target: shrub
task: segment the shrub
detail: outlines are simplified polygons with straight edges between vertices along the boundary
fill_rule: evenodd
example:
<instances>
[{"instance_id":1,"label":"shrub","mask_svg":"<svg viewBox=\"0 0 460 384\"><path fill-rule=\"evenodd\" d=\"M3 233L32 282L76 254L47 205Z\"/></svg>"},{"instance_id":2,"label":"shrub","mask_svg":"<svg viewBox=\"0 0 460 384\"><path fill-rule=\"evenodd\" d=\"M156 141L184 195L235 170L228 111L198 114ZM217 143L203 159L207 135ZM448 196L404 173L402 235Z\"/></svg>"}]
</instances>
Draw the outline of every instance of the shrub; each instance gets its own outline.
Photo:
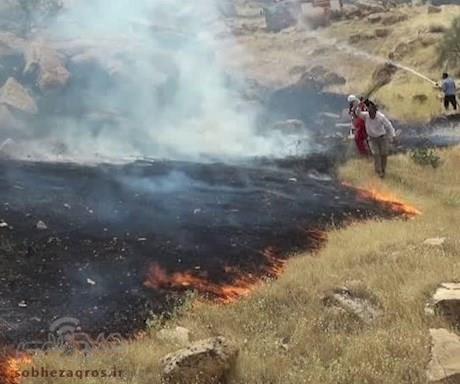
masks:
<instances>
[{"instance_id":1,"label":"shrub","mask_svg":"<svg viewBox=\"0 0 460 384\"><path fill-rule=\"evenodd\" d=\"M444 33L448 30L444 25L440 24L431 24L430 26L429 24L428 31L431 33Z\"/></svg>"},{"instance_id":2,"label":"shrub","mask_svg":"<svg viewBox=\"0 0 460 384\"><path fill-rule=\"evenodd\" d=\"M451 26L445 33L441 42L440 47L440 63L448 63L452 66L460 63L460 17L456 17L453 21Z\"/></svg>"},{"instance_id":3,"label":"shrub","mask_svg":"<svg viewBox=\"0 0 460 384\"><path fill-rule=\"evenodd\" d=\"M441 159L437 154L435 150L431 148L420 148L413 150L410 154L411 159L417 164L423 166L431 166L436 169L440 164Z\"/></svg>"}]
</instances>

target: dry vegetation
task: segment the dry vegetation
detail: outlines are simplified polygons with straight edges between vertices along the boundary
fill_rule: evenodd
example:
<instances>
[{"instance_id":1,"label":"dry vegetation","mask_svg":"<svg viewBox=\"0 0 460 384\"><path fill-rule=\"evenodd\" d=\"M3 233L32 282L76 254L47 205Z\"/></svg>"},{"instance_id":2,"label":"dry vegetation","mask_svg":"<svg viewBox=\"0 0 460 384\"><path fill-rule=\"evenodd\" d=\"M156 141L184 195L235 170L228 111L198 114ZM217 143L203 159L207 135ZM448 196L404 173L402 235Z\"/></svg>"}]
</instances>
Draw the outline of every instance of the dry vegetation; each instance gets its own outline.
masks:
<instances>
[{"instance_id":1,"label":"dry vegetation","mask_svg":"<svg viewBox=\"0 0 460 384\"><path fill-rule=\"evenodd\" d=\"M460 222L458 211L460 207L460 147L440 152L443 164L437 169L418 166L407 156L400 155L390 159L388 178L383 182L374 178L371 164L362 160L353 160L341 169L341 177L365 188L371 183L382 190L388 190L422 210L424 214L411 220L356 223L344 229L331 229L328 243L318 254L302 254L292 258L285 273L280 279L262 287L249 298L228 306L218 306L197 302L174 318L167 326L177 323L192 330L193 338L222 334L236 341L241 348L237 369L231 383L413 383L425 383L424 368L429 356L428 327L443 324L441 319L427 317L424 313L425 300L436 285L442 281L458 279L460 274L458 229ZM112 382L139 384L159 383L159 358L176 347L163 344L154 338L155 324L150 334L140 341L129 343L108 351L96 351L88 356L63 356L58 352L35 358L35 365L58 369L107 369L114 365L125 372L124 380L85 380L89 384ZM321 297L328 289L348 284L376 299L383 310L383 315L373 326L364 326L351 316L334 314L323 307ZM422 244L424 239L437 236L448 237L443 247L434 247ZM29 379L28 384L60 383L59 379ZM66 383L77 383L82 381L66 379Z\"/></svg>"},{"instance_id":2,"label":"dry vegetation","mask_svg":"<svg viewBox=\"0 0 460 384\"><path fill-rule=\"evenodd\" d=\"M450 26L453 19L460 14L459 6L444 6L441 13L428 13L426 6L414 7L402 7L390 13L407 15L408 20L387 25L369 22L367 18L334 22L330 28L311 31L307 25L289 29L277 34L264 31L262 17L258 14L259 9L245 6L239 10L245 15L240 22L240 29L251 30L238 36L238 40L244 48L244 52L228 52L228 58L234 67L247 72L250 76L270 86L281 86L297 81L299 74L292 71L294 67L309 69L320 64L344 77L347 81L345 85L329 86L329 90L343 94L354 93L365 93L371 86L371 75L375 69L389 58L389 54L396 50L397 54L394 60L412 68L438 82L443 69L438 62L439 57L438 46L446 29ZM429 83L411 74L400 71L392 83L379 90L374 96L393 118L412 122L425 121L443 112L439 91ZM350 43L350 37L355 35L368 36L359 41ZM375 30L388 29L386 37L377 37ZM423 102L412 99L417 95L425 95L428 99ZM453 74L458 75L458 69L448 68Z\"/></svg>"},{"instance_id":3,"label":"dry vegetation","mask_svg":"<svg viewBox=\"0 0 460 384\"><path fill-rule=\"evenodd\" d=\"M460 224L460 147L440 152L442 163L438 169L416 165L407 155L398 155L389 159L389 175L383 182L374 177L371 163L363 160L351 160L340 171L341 177L357 186L378 188L389 191L423 211L422 215L410 220L380 221L353 224L343 229L331 228L326 246L315 254L306 253L292 257L285 272L278 280L263 286L249 298L227 306L219 306L196 301L168 322L166 326L180 325L191 329L193 339L216 335L224 335L235 341L241 349L237 368L230 383L273 384L299 383L332 384L376 383L383 384L408 383L425 383L425 367L429 357L428 327L444 324L440 318L428 318L424 312L425 301L436 285L445 280L458 280L460 273L458 228ZM52 369L109 369L114 366L124 371L123 380L85 379L86 384L115 383L144 384L159 383L159 359L168 352L179 347L165 344L154 337L159 322L154 322L149 335L138 341L127 343L109 350L97 350L87 356L76 354L68 356L58 351L34 358L34 366ZM401 73L390 87L383 88L377 96L392 112L393 116L420 119L439 112L438 100L430 85ZM364 326L352 316L332 313L323 306L320 298L329 289L347 284L375 299L383 310L383 315L372 326ZM431 25L448 24L454 12L447 11L429 16L423 8L415 18L392 28L392 34L378 44L366 42L359 46L376 54L387 55L397 41L411 38L421 29ZM434 47L424 47L402 60L404 64L412 65L427 75L436 77L440 69L434 65ZM347 83L347 91L356 90L360 73L370 73L369 62L357 60L336 71L351 74L356 83ZM333 27L330 34L346 41L349 35L369 26L364 22L342 22ZM41 378L25 380L25 384L74 384L83 382L78 379ZM427 94L431 99L420 109L402 107L407 101L413 105L411 96L419 93ZM269 38L261 35L243 38L250 48L264 50ZM442 247L434 247L422 244L425 239L438 236L448 238ZM268 64L259 69L276 77L269 69L271 53L280 53L274 48L264 56ZM271 44L282 46L288 34L270 37ZM308 58L291 56L290 64L299 65ZM290 46L301 43L298 36Z\"/></svg>"}]
</instances>

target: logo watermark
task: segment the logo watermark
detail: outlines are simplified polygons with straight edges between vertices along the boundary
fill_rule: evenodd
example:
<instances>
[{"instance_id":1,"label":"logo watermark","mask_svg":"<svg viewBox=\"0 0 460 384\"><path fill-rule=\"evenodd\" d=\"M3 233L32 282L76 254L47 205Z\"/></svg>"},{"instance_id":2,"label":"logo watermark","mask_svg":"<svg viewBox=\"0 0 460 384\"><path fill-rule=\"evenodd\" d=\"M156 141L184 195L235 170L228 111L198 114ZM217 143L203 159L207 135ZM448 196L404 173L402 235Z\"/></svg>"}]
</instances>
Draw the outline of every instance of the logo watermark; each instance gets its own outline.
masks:
<instances>
[{"instance_id":1,"label":"logo watermark","mask_svg":"<svg viewBox=\"0 0 460 384\"><path fill-rule=\"evenodd\" d=\"M19 354L24 353L31 354L48 351L52 349L62 349L68 351L77 350L84 353L88 353L95 348L102 346L113 345L119 345L123 340L121 333L111 333L107 335L104 333L100 333L94 338L82 330L79 320L73 317L62 317L52 322L49 327L49 331L46 340L27 341L19 343L16 349Z\"/></svg>"}]
</instances>

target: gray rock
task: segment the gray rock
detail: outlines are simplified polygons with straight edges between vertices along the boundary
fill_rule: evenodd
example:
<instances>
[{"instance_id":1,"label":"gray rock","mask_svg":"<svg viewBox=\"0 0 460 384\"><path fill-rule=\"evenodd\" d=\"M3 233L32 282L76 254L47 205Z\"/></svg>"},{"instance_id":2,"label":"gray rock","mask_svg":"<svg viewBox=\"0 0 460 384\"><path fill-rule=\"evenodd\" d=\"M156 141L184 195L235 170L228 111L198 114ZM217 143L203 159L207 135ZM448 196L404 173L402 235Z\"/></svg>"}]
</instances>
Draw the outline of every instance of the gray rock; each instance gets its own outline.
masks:
<instances>
[{"instance_id":1,"label":"gray rock","mask_svg":"<svg viewBox=\"0 0 460 384\"><path fill-rule=\"evenodd\" d=\"M456 326L460 324L460 283L448 283L442 283L437 289L433 295L429 304L433 308L434 312L446 318L451 323Z\"/></svg>"},{"instance_id":2,"label":"gray rock","mask_svg":"<svg viewBox=\"0 0 460 384\"><path fill-rule=\"evenodd\" d=\"M379 38L383 38L387 37L391 34L391 30L387 28L377 28L375 31L375 36Z\"/></svg>"},{"instance_id":3,"label":"gray rock","mask_svg":"<svg viewBox=\"0 0 460 384\"><path fill-rule=\"evenodd\" d=\"M429 383L446 384L453 384L460 383L460 338L455 334L445 329L430 329L430 333L432 341L431 358L427 368L427 378Z\"/></svg>"},{"instance_id":4,"label":"gray rock","mask_svg":"<svg viewBox=\"0 0 460 384\"><path fill-rule=\"evenodd\" d=\"M367 18L370 23L377 23L381 21L382 19L382 14L378 13L374 14L372 14L367 17L369 18Z\"/></svg>"},{"instance_id":5,"label":"gray rock","mask_svg":"<svg viewBox=\"0 0 460 384\"><path fill-rule=\"evenodd\" d=\"M61 58L55 50L43 43L35 42L25 48L24 55L25 62L24 75L36 75L36 81L38 86L43 93L51 90L64 88L68 83L71 77L70 72L68 71Z\"/></svg>"},{"instance_id":6,"label":"gray rock","mask_svg":"<svg viewBox=\"0 0 460 384\"><path fill-rule=\"evenodd\" d=\"M39 230L44 230L48 229L47 225L43 222L44 221L39 220L36 225L36 228Z\"/></svg>"},{"instance_id":7,"label":"gray rock","mask_svg":"<svg viewBox=\"0 0 460 384\"><path fill-rule=\"evenodd\" d=\"M354 315L366 324L370 324L376 320L380 316L381 312L379 308L368 298L353 291L345 287L335 289L324 297L323 298L323 302L326 306L333 307Z\"/></svg>"},{"instance_id":8,"label":"gray rock","mask_svg":"<svg viewBox=\"0 0 460 384\"><path fill-rule=\"evenodd\" d=\"M161 360L162 370L162 381L166 383L183 384L199 383L202 384L213 384L222 383L234 364L238 353L238 348L224 337L220 336L195 342L185 348L167 355Z\"/></svg>"},{"instance_id":9,"label":"gray rock","mask_svg":"<svg viewBox=\"0 0 460 384\"><path fill-rule=\"evenodd\" d=\"M0 90L0 104L8 105L7 106L16 110L30 114L36 114L38 111L37 105L35 101L25 88L14 78L10 77L3 86Z\"/></svg>"},{"instance_id":10,"label":"gray rock","mask_svg":"<svg viewBox=\"0 0 460 384\"><path fill-rule=\"evenodd\" d=\"M305 72L300 78L297 85L304 86L310 84L314 86L315 88L320 89L330 85L342 85L346 83L346 79L342 76L334 72L333 72L322 66L318 65Z\"/></svg>"},{"instance_id":11,"label":"gray rock","mask_svg":"<svg viewBox=\"0 0 460 384\"><path fill-rule=\"evenodd\" d=\"M273 5L268 7L264 7L263 11L265 18L267 30L273 32L278 32L284 29L288 28L297 24L299 15L302 13L302 9L300 3L294 0L288 0Z\"/></svg>"}]
</instances>

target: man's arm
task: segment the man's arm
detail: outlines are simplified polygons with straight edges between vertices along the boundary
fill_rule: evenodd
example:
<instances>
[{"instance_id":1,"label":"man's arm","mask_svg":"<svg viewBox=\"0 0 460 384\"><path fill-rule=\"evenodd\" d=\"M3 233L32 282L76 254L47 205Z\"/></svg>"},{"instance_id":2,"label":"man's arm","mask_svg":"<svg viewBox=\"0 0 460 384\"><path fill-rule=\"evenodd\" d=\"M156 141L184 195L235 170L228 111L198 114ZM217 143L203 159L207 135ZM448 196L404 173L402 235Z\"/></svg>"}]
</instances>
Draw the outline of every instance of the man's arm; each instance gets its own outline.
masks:
<instances>
[{"instance_id":1,"label":"man's arm","mask_svg":"<svg viewBox=\"0 0 460 384\"><path fill-rule=\"evenodd\" d=\"M447 91L448 85L446 81L443 81L441 85L441 88L444 93Z\"/></svg>"},{"instance_id":2,"label":"man's arm","mask_svg":"<svg viewBox=\"0 0 460 384\"><path fill-rule=\"evenodd\" d=\"M396 136L394 127L390 120L383 114L381 114L381 118L384 126L386 130L390 137L394 138Z\"/></svg>"}]
</instances>

